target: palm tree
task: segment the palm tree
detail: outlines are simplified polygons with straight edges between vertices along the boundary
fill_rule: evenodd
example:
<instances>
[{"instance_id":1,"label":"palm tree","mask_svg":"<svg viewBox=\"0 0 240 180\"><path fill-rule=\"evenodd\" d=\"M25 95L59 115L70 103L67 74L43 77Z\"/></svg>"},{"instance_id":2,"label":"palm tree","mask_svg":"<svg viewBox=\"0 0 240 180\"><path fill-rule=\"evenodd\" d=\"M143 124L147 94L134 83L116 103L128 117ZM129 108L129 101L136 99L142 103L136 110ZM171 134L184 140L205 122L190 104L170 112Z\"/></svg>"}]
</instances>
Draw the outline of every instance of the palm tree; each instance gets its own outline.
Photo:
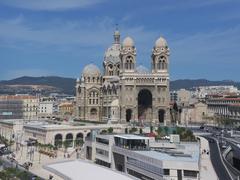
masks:
<instances>
[{"instance_id":1,"label":"palm tree","mask_svg":"<svg viewBox=\"0 0 240 180\"><path fill-rule=\"evenodd\" d=\"M66 139L64 142L63 140L63 144L65 151L66 153L67 151L67 149L69 145L69 143Z\"/></svg>"}]
</instances>

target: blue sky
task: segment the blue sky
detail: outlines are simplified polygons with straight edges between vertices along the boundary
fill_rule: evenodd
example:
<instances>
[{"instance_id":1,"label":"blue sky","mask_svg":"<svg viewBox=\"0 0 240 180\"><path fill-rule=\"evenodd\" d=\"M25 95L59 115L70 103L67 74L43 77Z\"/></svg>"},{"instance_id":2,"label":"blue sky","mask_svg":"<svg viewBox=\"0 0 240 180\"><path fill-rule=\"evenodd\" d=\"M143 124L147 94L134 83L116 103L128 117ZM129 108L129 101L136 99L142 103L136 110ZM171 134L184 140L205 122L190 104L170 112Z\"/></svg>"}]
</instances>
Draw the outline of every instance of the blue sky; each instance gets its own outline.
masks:
<instances>
[{"instance_id":1,"label":"blue sky","mask_svg":"<svg viewBox=\"0 0 240 180\"><path fill-rule=\"evenodd\" d=\"M9 79L25 75L30 76L40 76L55 75L75 78L79 77L84 66L91 62L96 63L100 67L102 67L104 52L111 44L113 40L112 34L115 28L115 24L118 23L122 39L127 36L131 36L134 39L137 50L137 63L150 67L150 62L151 51L155 41L159 36L163 36L168 42L171 51L170 62L171 80L188 78L191 79L204 78L212 80L224 80L229 79L239 81L240 53L240 0L234 0L116 0L4 0L0 0L0 80Z\"/></svg>"}]
</instances>

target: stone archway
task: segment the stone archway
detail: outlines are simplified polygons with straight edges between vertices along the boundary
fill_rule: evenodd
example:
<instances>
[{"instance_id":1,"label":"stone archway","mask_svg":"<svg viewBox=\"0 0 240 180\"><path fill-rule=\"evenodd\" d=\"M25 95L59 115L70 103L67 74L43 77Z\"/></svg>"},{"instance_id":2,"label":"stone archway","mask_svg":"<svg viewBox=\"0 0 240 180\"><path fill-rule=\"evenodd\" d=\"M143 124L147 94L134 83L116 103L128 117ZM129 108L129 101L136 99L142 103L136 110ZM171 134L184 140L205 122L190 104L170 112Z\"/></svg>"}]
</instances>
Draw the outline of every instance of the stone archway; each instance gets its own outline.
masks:
<instances>
[{"instance_id":1,"label":"stone archway","mask_svg":"<svg viewBox=\"0 0 240 180\"><path fill-rule=\"evenodd\" d=\"M159 109L158 113L158 117L159 123L164 123L164 122L165 118L164 120L165 114L165 110L163 109Z\"/></svg>"},{"instance_id":2,"label":"stone archway","mask_svg":"<svg viewBox=\"0 0 240 180\"><path fill-rule=\"evenodd\" d=\"M151 121L152 119L152 94L150 90L146 89L143 89L139 91L138 96L138 120L143 121Z\"/></svg>"},{"instance_id":3,"label":"stone archway","mask_svg":"<svg viewBox=\"0 0 240 180\"><path fill-rule=\"evenodd\" d=\"M65 139L66 143L66 147L73 147L73 134L72 133L68 133L66 136L66 141Z\"/></svg>"},{"instance_id":4,"label":"stone archway","mask_svg":"<svg viewBox=\"0 0 240 180\"><path fill-rule=\"evenodd\" d=\"M126 112L126 121L129 122L130 122L130 121L132 118L132 110L131 109L127 109Z\"/></svg>"},{"instance_id":5,"label":"stone archway","mask_svg":"<svg viewBox=\"0 0 240 180\"><path fill-rule=\"evenodd\" d=\"M62 147L62 143L63 139L62 134L56 134L54 140L54 145L59 148L61 148Z\"/></svg>"},{"instance_id":6,"label":"stone archway","mask_svg":"<svg viewBox=\"0 0 240 180\"><path fill-rule=\"evenodd\" d=\"M81 146L84 142L84 138L83 140L84 136L83 133L78 133L76 136L75 142L75 146Z\"/></svg>"}]
</instances>

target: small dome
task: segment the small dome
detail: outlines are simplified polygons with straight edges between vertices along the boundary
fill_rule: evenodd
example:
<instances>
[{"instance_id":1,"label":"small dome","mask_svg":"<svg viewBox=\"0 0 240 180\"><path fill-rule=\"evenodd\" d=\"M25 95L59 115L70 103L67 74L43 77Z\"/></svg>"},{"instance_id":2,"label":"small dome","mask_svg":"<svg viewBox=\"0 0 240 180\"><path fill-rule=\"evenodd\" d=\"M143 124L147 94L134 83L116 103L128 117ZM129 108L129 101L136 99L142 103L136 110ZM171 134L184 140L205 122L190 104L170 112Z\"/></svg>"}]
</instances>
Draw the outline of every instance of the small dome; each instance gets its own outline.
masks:
<instances>
[{"instance_id":1,"label":"small dome","mask_svg":"<svg viewBox=\"0 0 240 180\"><path fill-rule=\"evenodd\" d=\"M116 36L120 36L120 32L117 30L115 30L114 35Z\"/></svg>"},{"instance_id":2,"label":"small dome","mask_svg":"<svg viewBox=\"0 0 240 180\"><path fill-rule=\"evenodd\" d=\"M136 72L140 74L148 74L149 73L149 69L144 66L141 65L136 68Z\"/></svg>"},{"instance_id":3,"label":"small dome","mask_svg":"<svg viewBox=\"0 0 240 180\"><path fill-rule=\"evenodd\" d=\"M101 74L100 70L97 66L93 64L88 64L90 65L86 65L83 70L82 74L84 75L82 76L100 76Z\"/></svg>"},{"instance_id":4,"label":"small dome","mask_svg":"<svg viewBox=\"0 0 240 180\"><path fill-rule=\"evenodd\" d=\"M160 38L156 40L155 45L155 47L166 47L167 45L167 41L162 37L160 37Z\"/></svg>"},{"instance_id":5,"label":"small dome","mask_svg":"<svg viewBox=\"0 0 240 180\"><path fill-rule=\"evenodd\" d=\"M132 38L130 37L126 37L123 41L123 46L128 47L133 47L134 46L134 42Z\"/></svg>"}]
</instances>

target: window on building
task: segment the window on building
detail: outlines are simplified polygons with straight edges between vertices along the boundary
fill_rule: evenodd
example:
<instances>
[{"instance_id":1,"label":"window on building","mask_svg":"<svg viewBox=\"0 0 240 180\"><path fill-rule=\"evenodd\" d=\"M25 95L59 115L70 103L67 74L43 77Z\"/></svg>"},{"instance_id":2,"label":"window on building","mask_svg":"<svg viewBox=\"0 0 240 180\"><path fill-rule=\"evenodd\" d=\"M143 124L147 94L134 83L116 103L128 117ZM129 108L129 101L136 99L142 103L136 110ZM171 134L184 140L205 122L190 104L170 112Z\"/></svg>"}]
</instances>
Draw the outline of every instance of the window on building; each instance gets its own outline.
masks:
<instances>
[{"instance_id":1,"label":"window on building","mask_svg":"<svg viewBox=\"0 0 240 180\"><path fill-rule=\"evenodd\" d=\"M197 177L198 172L197 171L185 170L184 171L184 176L189 177Z\"/></svg>"},{"instance_id":2,"label":"window on building","mask_svg":"<svg viewBox=\"0 0 240 180\"><path fill-rule=\"evenodd\" d=\"M92 92L89 92L89 104L98 104L99 100L98 102L99 95L98 92L94 91L90 91Z\"/></svg>"},{"instance_id":3,"label":"window on building","mask_svg":"<svg viewBox=\"0 0 240 180\"><path fill-rule=\"evenodd\" d=\"M109 140L101 138L96 138L96 142L98 142L104 144L109 145Z\"/></svg>"},{"instance_id":4,"label":"window on building","mask_svg":"<svg viewBox=\"0 0 240 180\"><path fill-rule=\"evenodd\" d=\"M108 151L97 148L96 149L96 153L101 155L104 156L108 157L109 153Z\"/></svg>"},{"instance_id":5,"label":"window on building","mask_svg":"<svg viewBox=\"0 0 240 180\"><path fill-rule=\"evenodd\" d=\"M163 171L164 175L169 176L170 174L170 170L168 169L163 169Z\"/></svg>"}]
</instances>

